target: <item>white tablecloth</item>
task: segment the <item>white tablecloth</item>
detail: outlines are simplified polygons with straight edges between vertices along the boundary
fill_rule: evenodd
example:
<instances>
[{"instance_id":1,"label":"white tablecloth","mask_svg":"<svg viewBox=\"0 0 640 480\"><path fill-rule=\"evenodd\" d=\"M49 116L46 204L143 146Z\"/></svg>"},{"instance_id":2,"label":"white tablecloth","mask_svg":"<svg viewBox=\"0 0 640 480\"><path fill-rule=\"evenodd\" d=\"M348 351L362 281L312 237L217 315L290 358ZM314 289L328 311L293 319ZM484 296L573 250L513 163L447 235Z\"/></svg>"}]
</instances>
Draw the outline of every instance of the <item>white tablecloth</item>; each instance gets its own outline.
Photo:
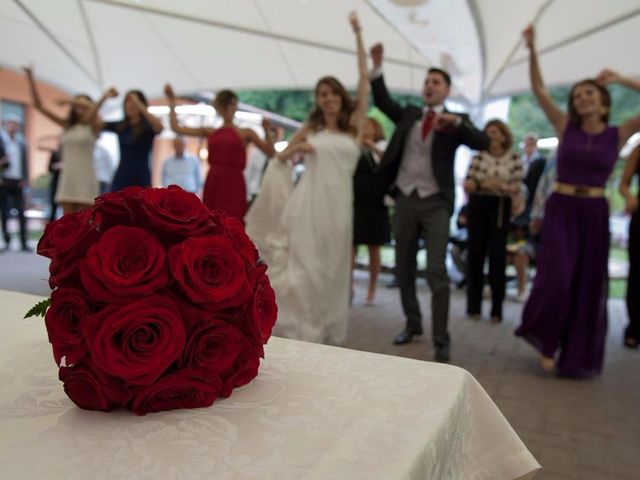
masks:
<instances>
[{"instance_id":1,"label":"white tablecloth","mask_svg":"<svg viewBox=\"0 0 640 480\"><path fill-rule=\"evenodd\" d=\"M108 413L85 411L75 407L65 395L57 374L42 318L21 319L24 313L40 298L0 290L0 477L10 479L217 479L381 479L449 479L454 480L531 478L540 467L480 385L468 372L456 367L276 338L271 338L257 379L210 408L165 412L138 417L126 410Z\"/></svg>"}]
</instances>

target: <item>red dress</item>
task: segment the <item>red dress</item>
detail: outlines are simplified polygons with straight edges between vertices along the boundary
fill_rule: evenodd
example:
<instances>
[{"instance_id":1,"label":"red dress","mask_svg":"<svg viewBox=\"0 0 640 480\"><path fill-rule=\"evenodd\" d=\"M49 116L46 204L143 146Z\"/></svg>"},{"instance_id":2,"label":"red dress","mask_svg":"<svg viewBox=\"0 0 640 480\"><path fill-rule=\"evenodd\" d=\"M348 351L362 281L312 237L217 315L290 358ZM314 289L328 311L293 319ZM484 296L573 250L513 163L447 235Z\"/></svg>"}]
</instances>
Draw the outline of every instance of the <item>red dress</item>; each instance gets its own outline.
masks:
<instances>
[{"instance_id":1,"label":"red dress","mask_svg":"<svg viewBox=\"0 0 640 480\"><path fill-rule=\"evenodd\" d=\"M242 221L247 210L247 203L246 186L243 172L246 162L246 148L243 141L233 127L223 127L216 130L208 136L208 160L210 167L204 187L203 202L207 207L213 210L220 210Z\"/></svg>"}]
</instances>

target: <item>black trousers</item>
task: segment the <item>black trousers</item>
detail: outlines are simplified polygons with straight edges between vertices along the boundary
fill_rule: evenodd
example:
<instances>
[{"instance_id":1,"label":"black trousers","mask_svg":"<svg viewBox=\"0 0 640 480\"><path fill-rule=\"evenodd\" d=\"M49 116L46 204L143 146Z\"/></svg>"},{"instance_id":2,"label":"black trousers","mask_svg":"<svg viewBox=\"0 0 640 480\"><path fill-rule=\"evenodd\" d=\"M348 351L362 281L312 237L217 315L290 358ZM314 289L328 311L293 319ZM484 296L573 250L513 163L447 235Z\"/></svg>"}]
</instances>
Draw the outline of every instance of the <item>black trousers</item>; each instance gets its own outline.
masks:
<instances>
[{"instance_id":1,"label":"black trousers","mask_svg":"<svg viewBox=\"0 0 640 480\"><path fill-rule=\"evenodd\" d=\"M501 197L489 195L470 195L467 214L468 236L467 306L467 313L472 315L481 313L482 292L484 285L484 265L487 254L489 258L489 283L492 294L492 301L491 316L502 318L502 307L505 295L506 273L506 247L511 207L511 199L507 197Z\"/></svg>"},{"instance_id":2,"label":"black trousers","mask_svg":"<svg viewBox=\"0 0 640 480\"><path fill-rule=\"evenodd\" d=\"M10 237L7 226L11 205L17 209L20 229L20 237L22 248L27 248L27 236L26 219L24 213L24 198L23 189L18 180L7 179L3 179L0 185L0 209L1 227L5 242L8 246L10 242Z\"/></svg>"},{"instance_id":3,"label":"black trousers","mask_svg":"<svg viewBox=\"0 0 640 480\"><path fill-rule=\"evenodd\" d=\"M625 337L634 339L640 342L640 243L640 211L636 211L633 215L629 227L628 249L629 265L629 272L628 276L626 300L629 319L629 323L625 332Z\"/></svg>"}]
</instances>

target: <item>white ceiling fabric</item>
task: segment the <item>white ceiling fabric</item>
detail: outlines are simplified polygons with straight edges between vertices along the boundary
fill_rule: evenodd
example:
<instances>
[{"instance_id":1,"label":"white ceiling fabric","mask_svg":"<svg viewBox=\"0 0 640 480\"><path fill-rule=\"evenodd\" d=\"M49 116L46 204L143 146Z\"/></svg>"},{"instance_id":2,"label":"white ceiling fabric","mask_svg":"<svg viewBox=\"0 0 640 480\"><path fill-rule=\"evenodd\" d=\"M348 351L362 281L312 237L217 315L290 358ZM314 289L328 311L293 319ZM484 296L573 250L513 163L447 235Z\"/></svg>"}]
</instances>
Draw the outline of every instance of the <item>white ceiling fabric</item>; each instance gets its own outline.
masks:
<instances>
[{"instance_id":1,"label":"white ceiling fabric","mask_svg":"<svg viewBox=\"0 0 640 480\"><path fill-rule=\"evenodd\" d=\"M419 92L428 65L445 66L453 75L456 95L473 103L529 89L526 56L519 34L527 23L536 20L541 64L547 85L563 84L594 75L605 66L640 77L640 62L633 60L640 26L640 0L345 0L0 0L0 67L15 69L32 63L37 77L70 91L95 94L111 84L120 89L140 88L152 96L161 95L164 82L172 82L177 92L184 94L216 89L311 88L322 75L333 74L353 89L357 78L354 39L346 17L352 9L359 13L367 46L379 40L385 44L385 74L388 85L394 90Z\"/></svg>"}]
</instances>

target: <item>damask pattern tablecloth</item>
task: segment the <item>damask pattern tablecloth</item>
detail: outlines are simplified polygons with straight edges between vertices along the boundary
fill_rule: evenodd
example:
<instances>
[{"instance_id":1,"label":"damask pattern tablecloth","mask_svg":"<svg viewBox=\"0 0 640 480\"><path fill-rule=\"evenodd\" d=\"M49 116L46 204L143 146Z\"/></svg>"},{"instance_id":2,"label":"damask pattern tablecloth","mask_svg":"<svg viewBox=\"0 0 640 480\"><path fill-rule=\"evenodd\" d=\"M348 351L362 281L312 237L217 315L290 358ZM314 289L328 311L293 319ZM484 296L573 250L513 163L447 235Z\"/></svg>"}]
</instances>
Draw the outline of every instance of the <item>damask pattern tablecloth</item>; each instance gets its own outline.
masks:
<instances>
[{"instance_id":1,"label":"damask pattern tablecloth","mask_svg":"<svg viewBox=\"0 0 640 480\"><path fill-rule=\"evenodd\" d=\"M276 338L271 338L258 377L247 386L235 390L230 398L218 400L211 408L165 412L139 417L124 411L107 413L85 411L75 407L62 391L42 319L21 319L23 315L39 298L0 290L0 466L2 478L15 479L285 479L406 479L495 480L533 477L540 467L477 381L466 371L450 366Z\"/></svg>"}]
</instances>

